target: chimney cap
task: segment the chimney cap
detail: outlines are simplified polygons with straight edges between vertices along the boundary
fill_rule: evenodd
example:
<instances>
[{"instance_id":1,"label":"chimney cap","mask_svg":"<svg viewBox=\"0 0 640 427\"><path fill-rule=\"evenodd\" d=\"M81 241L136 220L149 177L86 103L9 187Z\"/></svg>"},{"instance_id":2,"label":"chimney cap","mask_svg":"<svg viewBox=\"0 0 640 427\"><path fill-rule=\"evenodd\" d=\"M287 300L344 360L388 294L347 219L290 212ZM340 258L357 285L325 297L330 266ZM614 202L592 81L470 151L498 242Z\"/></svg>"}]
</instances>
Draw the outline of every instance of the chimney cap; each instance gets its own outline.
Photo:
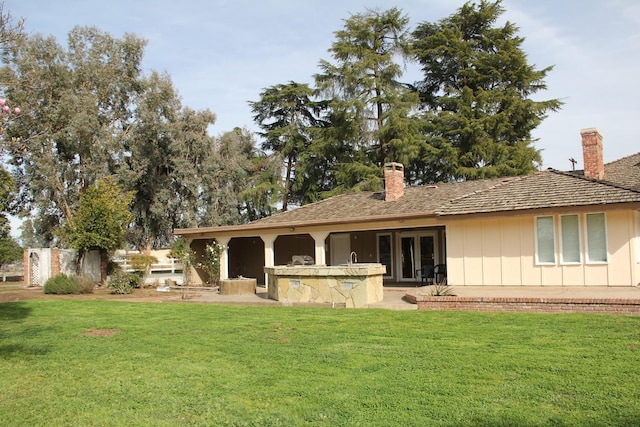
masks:
<instances>
[{"instance_id":1,"label":"chimney cap","mask_svg":"<svg viewBox=\"0 0 640 427\"><path fill-rule=\"evenodd\" d=\"M385 163L384 166L385 168L394 169L399 169L403 170L404 168L403 164L402 163L394 162L387 162L389 163Z\"/></svg>"},{"instance_id":2,"label":"chimney cap","mask_svg":"<svg viewBox=\"0 0 640 427\"><path fill-rule=\"evenodd\" d=\"M585 128L580 130L581 135L595 133L600 134L600 133L597 128L593 127L589 128Z\"/></svg>"}]
</instances>

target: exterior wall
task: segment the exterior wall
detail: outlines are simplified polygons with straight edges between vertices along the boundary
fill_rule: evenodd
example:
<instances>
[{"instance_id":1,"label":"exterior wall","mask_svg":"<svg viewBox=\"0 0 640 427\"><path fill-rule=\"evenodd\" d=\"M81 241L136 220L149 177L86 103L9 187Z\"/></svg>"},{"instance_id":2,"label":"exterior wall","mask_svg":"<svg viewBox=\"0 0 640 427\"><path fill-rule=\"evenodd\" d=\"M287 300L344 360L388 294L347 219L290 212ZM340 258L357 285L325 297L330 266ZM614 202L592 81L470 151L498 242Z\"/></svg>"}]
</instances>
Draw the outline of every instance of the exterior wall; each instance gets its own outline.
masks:
<instances>
[{"instance_id":1,"label":"exterior wall","mask_svg":"<svg viewBox=\"0 0 640 427\"><path fill-rule=\"evenodd\" d=\"M101 266L101 259L100 252L96 250L95 251L91 250L93 251L89 251L85 254L82 266L82 272L83 276L87 277L97 283L101 281L101 274L100 270Z\"/></svg>"},{"instance_id":2,"label":"exterior wall","mask_svg":"<svg viewBox=\"0 0 640 427\"><path fill-rule=\"evenodd\" d=\"M69 275L76 275L76 254L74 250L51 248L30 248L24 250L23 261L24 259L24 281L26 286L43 286L48 279L62 273ZM89 277L95 281L99 281L99 254L97 264L85 261L85 267L82 272L83 275ZM97 268L98 272L97 280L95 280L95 276L90 274L89 270L93 267ZM94 253L98 251L90 251L86 254L88 258Z\"/></svg>"},{"instance_id":3,"label":"exterior wall","mask_svg":"<svg viewBox=\"0 0 640 427\"><path fill-rule=\"evenodd\" d=\"M191 272L191 283L194 285L201 285L205 283L208 278L208 275L202 269L197 267L198 262L201 260L204 255L206 245L211 243L213 240L211 237L206 239L195 239L191 242L190 247L194 252L196 256L196 266L193 266Z\"/></svg>"},{"instance_id":4,"label":"exterior wall","mask_svg":"<svg viewBox=\"0 0 640 427\"><path fill-rule=\"evenodd\" d=\"M634 215L635 217L635 236L634 241L631 248L634 253L633 257L632 262L635 262L634 271L634 282L640 287L640 211L636 211Z\"/></svg>"},{"instance_id":5,"label":"exterior wall","mask_svg":"<svg viewBox=\"0 0 640 427\"><path fill-rule=\"evenodd\" d=\"M608 254L608 262L601 264L588 264L583 257L580 264L561 264L559 253L559 234L556 228L556 263L552 265L536 264L535 257L536 246L535 227L535 215L527 216L448 220L446 242L447 246L448 284L456 286L635 286L640 281L637 249L638 245L634 243L637 235L636 214L632 211L606 211L606 223ZM581 243L583 249L585 244L584 239Z\"/></svg>"}]
</instances>

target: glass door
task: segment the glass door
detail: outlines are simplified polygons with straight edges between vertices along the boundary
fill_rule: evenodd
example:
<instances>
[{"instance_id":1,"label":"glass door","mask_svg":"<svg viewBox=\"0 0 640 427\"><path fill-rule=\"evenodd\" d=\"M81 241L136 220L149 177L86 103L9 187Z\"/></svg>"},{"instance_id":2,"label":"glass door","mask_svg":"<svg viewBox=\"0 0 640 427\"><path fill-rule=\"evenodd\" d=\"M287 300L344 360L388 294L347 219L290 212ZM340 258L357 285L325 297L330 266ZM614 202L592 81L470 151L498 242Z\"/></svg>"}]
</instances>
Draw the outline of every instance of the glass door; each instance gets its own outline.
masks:
<instances>
[{"instance_id":1,"label":"glass door","mask_svg":"<svg viewBox=\"0 0 640 427\"><path fill-rule=\"evenodd\" d=\"M393 256L391 234L384 233L386 234L379 234L377 239L378 243L378 262L379 262L386 267L386 272L384 275L385 278L393 277L393 263L392 265Z\"/></svg>"},{"instance_id":2,"label":"glass door","mask_svg":"<svg viewBox=\"0 0 640 427\"><path fill-rule=\"evenodd\" d=\"M403 233L400 238L399 242L400 250L400 262L401 270L400 279L405 281L412 280L416 280L422 272L423 267L427 266L434 267L437 263L437 234L434 232L418 232L414 233Z\"/></svg>"},{"instance_id":3,"label":"glass door","mask_svg":"<svg viewBox=\"0 0 640 427\"><path fill-rule=\"evenodd\" d=\"M415 278L416 260L416 240L414 236L402 236L401 239L401 279L411 279Z\"/></svg>"},{"instance_id":4,"label":"glass door","mask_svg":"<svg viewBox=\"0 0 640 427\"><path fill-rule=\"evenodd\" d=\"M435 267L435 235L421 235L420 238L420 265L416 268L421 269L426 266Z\"/></svg>"}]
</instances>

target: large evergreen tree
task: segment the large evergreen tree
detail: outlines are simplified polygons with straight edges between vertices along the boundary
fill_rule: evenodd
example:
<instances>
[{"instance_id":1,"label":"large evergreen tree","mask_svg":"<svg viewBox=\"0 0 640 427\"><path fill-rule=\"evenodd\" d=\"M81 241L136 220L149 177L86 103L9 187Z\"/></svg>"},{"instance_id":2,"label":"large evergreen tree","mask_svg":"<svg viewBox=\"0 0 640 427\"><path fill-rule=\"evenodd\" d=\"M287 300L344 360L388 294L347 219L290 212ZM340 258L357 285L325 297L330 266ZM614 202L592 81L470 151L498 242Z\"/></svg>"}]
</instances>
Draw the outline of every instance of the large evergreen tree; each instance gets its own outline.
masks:
<instances>
[{"instance_id":1,"label":"large evergreen tree","mask_svg":"<svg viewBox=\"0 0 640 427\"><path fill-rule=\"evenodd\" d=\"M395 7L386 11L368 10L364 13L353 15L345 21L345 28L336 32L336 40L330 49L334 62L320 61L321 72L316 76L316 83L322 95L330 100L330 124L324 131L320 141L332 148L318 152L338 152L335 168L336 190L340 192L356 187L365 188L375 188L380 184L383 164L390 161L409 163L417 156L424 141L420 135L418 122L413 113L418 103L418 96L399 80L403 73L402 61L409 56L408 17Z\"/></svg>"},{"instance_id":2,"label":"large evergreen tree","mask_svg":"<svg viewBox=\"0 0 640 427\"><path fill-rule=\"evenodd\" d=\"M261 92L259 101L250 103L255 119L263 131L259 134L264 138L261 149L271 151L282 161L284 172L281 201L282 211L287 211L290 202L298 204L305 201L305 188L299 185L302 178L297 172L297 166L301 155L310 145L312 138L313 130L321 126L320 113L326 106L325 102L314 100L314 90L308 85L290 81L288 84L279 84L265 89Z\"/></svg>"},{"instance_id":3,"label":"large evergreen tree","mask_svg":"<svg viewBox=\"0 0 640 427\"><path fill-rule=\"evenodd\" d=\"M422 68L424 79L417 83L425 115L430 147L415 166L416 179L425 182L445 180L472 179L525 174L534 171L541 160L539 151L533 145L531 131L537 127L550 111L556 111L561 105L559 100L534 101L530 96L546 88L544 78L553 67L538 69L527 62L527 57L522 48L523 38L516 36L518 29L512 22L496 27L496 22L504 10L500 0L493 2L482 0L478 4L470 2L465 4L454 14L436 23L421 23L413 33L415 55Z\"/></svg>"}]
</instances>

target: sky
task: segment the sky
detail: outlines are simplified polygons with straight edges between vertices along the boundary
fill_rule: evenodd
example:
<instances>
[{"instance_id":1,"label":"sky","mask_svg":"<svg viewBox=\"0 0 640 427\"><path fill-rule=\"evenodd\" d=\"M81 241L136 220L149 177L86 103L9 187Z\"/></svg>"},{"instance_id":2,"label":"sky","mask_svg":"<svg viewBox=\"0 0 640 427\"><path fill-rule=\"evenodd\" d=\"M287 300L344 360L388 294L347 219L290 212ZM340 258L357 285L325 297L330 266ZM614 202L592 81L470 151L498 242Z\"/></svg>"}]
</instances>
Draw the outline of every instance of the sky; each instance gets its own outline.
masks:
<instances>
[{"instance_id":1,"label":"sky","mask_svg":"<svg viewBox=\"0 0 640 427\"><path fill-rule=\"evenodd\" d=\"M343 28L344 20L369 8L384 10L396 6L409 17L411 29L423 22L436 22L451 15L464 4L464 0L402 0L392 1L334 0L59 0L4 0L4 9L15 18L25 18L25 31L54 37L66 48L66 36L74 26L94 26L118 38L129 32L148 40L142 65L146 74L151 71L168 72L181 97L183 105L195 109L209 109L218 116L211 132L215 137L238 126L256 130L248 102L259 100L259 94L264 88L291 81L312 84L320 60L332 60L328 51L335 39L334 32ZM519 26L518 35L525 38L522 48L536 69L554 66L545 79L548 89L533 96L538 100L557 98L565 102L561 110L550 114L533 133L537 148L542 150L543 168L571 170L570 157L579 161L575 168L582 169L580 129L596 127L603 136L604 160L608 162L640 151L636 127L640 117L640 0L502 0L506 10L501 21L507 20ZM416 65L409 65L403 80L411 82L421 79Z\"/></svg>"}]
</instances>

